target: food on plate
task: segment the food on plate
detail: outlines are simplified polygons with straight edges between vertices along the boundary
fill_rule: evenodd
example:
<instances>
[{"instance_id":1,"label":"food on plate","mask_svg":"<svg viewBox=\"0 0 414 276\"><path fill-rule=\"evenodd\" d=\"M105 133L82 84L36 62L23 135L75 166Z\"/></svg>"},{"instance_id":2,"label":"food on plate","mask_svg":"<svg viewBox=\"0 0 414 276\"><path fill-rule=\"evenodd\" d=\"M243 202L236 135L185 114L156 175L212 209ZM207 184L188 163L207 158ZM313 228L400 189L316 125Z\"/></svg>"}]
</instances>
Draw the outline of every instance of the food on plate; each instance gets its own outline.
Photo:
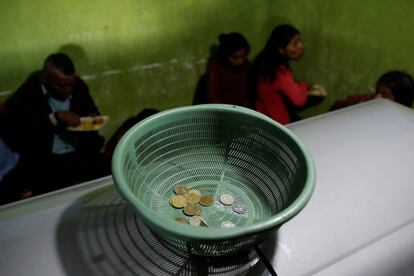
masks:
<instances>
[{"instance_id":1,"label":"food on plate","mask_svg":"<svg viewBox=\"0 0 414 276\"><path fill-rule=\"evenodd\" d=\"M80 119L80 123L78 126L74 127L69 127L66 129L73 131L94 131L98 130L103 127L104 124L108 121L108 117L106 116L91 116L87 117L81 117Z\"/></svg>"}]
</instances>

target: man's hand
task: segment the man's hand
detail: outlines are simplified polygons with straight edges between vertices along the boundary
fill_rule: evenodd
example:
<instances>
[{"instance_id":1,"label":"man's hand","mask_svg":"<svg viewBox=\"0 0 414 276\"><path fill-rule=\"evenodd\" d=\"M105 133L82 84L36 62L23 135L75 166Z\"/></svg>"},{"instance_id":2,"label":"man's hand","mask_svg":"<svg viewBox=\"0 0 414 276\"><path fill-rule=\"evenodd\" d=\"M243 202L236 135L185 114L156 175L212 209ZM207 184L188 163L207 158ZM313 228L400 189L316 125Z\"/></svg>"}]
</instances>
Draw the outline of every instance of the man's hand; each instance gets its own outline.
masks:
<instances>
[{"instance_id":1,"label":"man's hand","mask_svg":"<svg viewBox=\"0 0 414 276\"><path fill-rule=\"evenodd\" d=\"M69 111L61 111L56 113L55 113L58 120L62 123L68 126L75 127L79 125L80 123L80 118L76 113Z\"/></svg>"}]
</instances>

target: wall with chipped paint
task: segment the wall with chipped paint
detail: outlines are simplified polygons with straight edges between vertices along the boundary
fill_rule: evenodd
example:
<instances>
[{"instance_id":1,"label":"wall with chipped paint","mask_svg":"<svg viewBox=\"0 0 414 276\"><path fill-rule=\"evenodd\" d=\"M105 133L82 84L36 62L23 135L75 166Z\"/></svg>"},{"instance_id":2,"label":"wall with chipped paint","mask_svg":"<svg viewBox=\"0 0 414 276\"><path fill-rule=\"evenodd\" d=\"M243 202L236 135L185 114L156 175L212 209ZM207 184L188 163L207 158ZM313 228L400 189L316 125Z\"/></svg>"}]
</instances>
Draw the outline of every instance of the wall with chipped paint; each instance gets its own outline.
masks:
<instances>
[{"instance_id":1,"label":"wall with chipped paint","mask_svg":"<svg viewBox=\"0 0 414 276\"><path fill-rule=\"evenodd\" d=\"M102 132L107 138L128 117L148 107L162 110L190 104L198 77L203 73L210 46L216 42L217 35L222 32L237 31L244 33L252 47L251 58L260 50L273 27L282 22L292 23L301 30L306 49L302 60L292 65L296 78L323 85L329 94L325 102L302 113L305 117L325 112L333 101L350 93L371 91L380 73L393 69L403 69L414 73L414 58L410 50L414 48L414 37L410 36L409 29L413 22L414 5L408 0L369 0L365 1L349 0L328 1L322 0L292 0L288 1L262 0L241 1L225 0L194 1L130 0L51 1L39 0L28 1L16 0L0 2L0 35L2 43L0 53L0 101L5 100L32 71L40 68L44 58L51 52L60 51L68 53L75 62L79 73L89 85L92 93L102 113L110 115L111 119Z\"/></svg>"},{"instance_id":2,"label":"wall with chipped paint","mask_svg":"<svg viewBox=\"0 0 414 276\"><path fill-rule=\"evenodd\" d=\"M301 29L303 39L305 43L305 55L301 61L293 65L296 77L304 79L314 83L320 83L325 87L329 95L323 103L302 113L304 117L326 112L334 101L350 94L374 92L375 84L380 75L390 70L404 70L414 75L414 38L411 34L414 23L414 2L409 0L398 0L394 1L380 0L368 0L364 1L350 0L327 1L321 0L295 0L293 1L278 1L279 7L279 20L292 22Z\"/></svg>"},{"instance_id":3,"label":"wall with chipped paint","mask_svg":"<svg viewBox=\"0 0 414 276\"><path fill-rule=\"evenodd\" d=\"M133 0L49 1L39 0L27 1L0 1L0 32L2 44L0 52L0 101L4 99L21 84L30 72L40 68L45 57L51 52L60 51L68 53L74 60L78 72L89 85L102 114L107 114L112 118L101 132L107 137L127 118L148 107L162 110L179 106L190 105L198 77L204 72L211 45L215 43L220 32L238 31L243 32L256 48L261 38L266 36L273 23L272 1L249 1L221 0L199 1L187 0L175 1Z\"/></svg>"}]
</instances>

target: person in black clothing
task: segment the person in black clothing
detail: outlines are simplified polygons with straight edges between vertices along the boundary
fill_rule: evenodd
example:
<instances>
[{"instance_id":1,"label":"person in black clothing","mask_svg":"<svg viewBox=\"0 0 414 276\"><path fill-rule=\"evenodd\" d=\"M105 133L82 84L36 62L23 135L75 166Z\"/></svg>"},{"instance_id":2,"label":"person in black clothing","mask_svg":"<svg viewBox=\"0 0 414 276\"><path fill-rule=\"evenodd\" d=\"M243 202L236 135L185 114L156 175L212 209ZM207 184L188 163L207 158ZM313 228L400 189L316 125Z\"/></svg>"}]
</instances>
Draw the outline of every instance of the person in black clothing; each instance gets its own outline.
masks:
<instances>
[{"instance_id":1,"label":"person in black clothing","mask_svg":"<svg viewBox=\"0 0 414 276\"><path fill-rule=\"evenodd\" d=\"M58 53L48 56L44 63L43 70L32 74L5 103L5 121L6 127L5 138L12 149L21 155L22 169L29 180L34 194L38 194L62 188L74 184L110 174L110 161L100 151L105 139L95 131L81 132L69 131L67 127L80 125L80 117L98 115L99 112L89 92L88 86L76 75L74 65L71 59L65 54Z\"/></svg>"}]
</instances>

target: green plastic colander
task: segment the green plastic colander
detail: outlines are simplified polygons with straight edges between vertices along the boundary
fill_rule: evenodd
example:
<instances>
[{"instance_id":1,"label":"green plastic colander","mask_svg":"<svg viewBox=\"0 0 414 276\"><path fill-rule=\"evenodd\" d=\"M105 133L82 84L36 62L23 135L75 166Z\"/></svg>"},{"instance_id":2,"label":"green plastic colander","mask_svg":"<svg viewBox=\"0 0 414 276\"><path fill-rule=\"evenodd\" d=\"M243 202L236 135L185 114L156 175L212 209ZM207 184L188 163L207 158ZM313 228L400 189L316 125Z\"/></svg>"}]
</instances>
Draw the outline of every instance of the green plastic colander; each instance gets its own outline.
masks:
<instances>
[{"instance_id":1,"label":"green plastic colander","mask_svg":"<svg viewBox=\"0 0 414 276\"><path fill-rule=\"evenodd\" d=\"M217 256L232 254L249 248L269 238L282 224L296 215L309 201L315 185L315 168L310 154L301 141L286 128L269 118L255 111L237 106L218 104L208 104L173 109L156 114L142 121L130 129L123 137L117 146L112 161L113 178L118 191L159 238L171 245L198 255ZM182 209L173 208L169 202L174 193L173 188L180 183L191 189L197 189L204 195L211 195L215 199L211 207L203 207L201 216L207 223L209 227L201 227L185 224L175 221L175 217L183 214ZM218 198L224 194L230 194L236 202L242 202L246 212L241 214L233 211L232 206L222 204ZM222 228L222 224L230 223L236 227L230 228Z\"/></svg>"}]
</instances>

